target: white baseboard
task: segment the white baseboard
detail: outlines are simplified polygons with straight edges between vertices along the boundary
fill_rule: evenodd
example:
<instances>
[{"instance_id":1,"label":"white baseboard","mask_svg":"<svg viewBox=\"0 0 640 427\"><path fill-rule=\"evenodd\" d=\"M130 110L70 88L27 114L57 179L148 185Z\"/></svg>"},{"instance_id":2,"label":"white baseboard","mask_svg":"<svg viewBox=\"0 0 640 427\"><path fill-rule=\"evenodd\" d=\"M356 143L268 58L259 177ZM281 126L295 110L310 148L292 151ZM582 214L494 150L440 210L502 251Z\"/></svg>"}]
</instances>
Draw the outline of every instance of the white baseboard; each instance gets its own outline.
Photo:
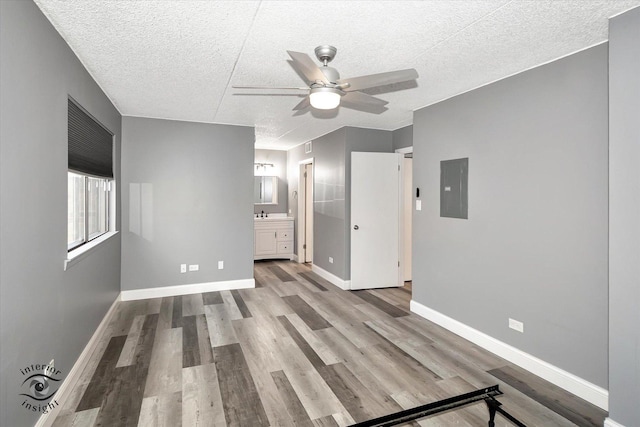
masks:
<instances>
[{"instance_id":1,"label":"white baseboard","mask_svg":"<svg viewBox=\"0 0 640 427\"><path fill-rule=\"evenodd\" d=\"M487 350L542 378L597 406L608 411L608 391L605 389L527 353L462 323L439 312L412 300L410 304L411 311L478 345Z\"/></svg>"},{"instance_id":2,"label":"white baseboard","mask_svg":"<svg viewBox=\"0 0 640 427\"><path fill-rule=\"evenodd\" d=\"M625 427L625 426L615 421L608 417L607 417L604 422L604 427Z\"/></svg>"},{"instance_id":3,"label":"white baseboard","mask_svg":"<svg viewBox=\"0 0 640 427\"><path fill-rule=\"evenodd\" d=\"M120 293L112 304L85 347L68 374L60 386L55 395L55 399L63 405L66 397L70 395L80 376L96 348L98 342L110 322L119 301L121 301ZM54 421L61 406L57 406L54 410L40 416L34 427L50 427Z\"/></svg>"},{"instance_id":4,"label":"white baseboard","mask_svg":"<svg viewBox=\"0 0 640 427\"><path fill-rule=\"evenodd\" d=\"M297 254L293 254L291 258L291 260L297 263L299 262L299 259Z\"/></svg>"},{"instance_id":5,"label":"white baseboard","mask_svg":"<svg viewBox=\"0 0 640 427\"><path fill-rule=\"evenodd\" d=\"M344 280L325 270L315 264L312 264L312 271L333 284L340 288L344 290L350 290L350 280Z\"/></svg>"},{"instance_id":6,"label":"white baseboard","mask_svg":"<svg viewBox=\"0 0 640 427\"><path fill-rule=\"evenodd\" d=\"M255 278L247 279L191 284L173 286L150 288L121 291L121 297L122 301L136 300L163 297L185 295L199 293L216 291L255 288Z\"/></svg>"}]
</instances>

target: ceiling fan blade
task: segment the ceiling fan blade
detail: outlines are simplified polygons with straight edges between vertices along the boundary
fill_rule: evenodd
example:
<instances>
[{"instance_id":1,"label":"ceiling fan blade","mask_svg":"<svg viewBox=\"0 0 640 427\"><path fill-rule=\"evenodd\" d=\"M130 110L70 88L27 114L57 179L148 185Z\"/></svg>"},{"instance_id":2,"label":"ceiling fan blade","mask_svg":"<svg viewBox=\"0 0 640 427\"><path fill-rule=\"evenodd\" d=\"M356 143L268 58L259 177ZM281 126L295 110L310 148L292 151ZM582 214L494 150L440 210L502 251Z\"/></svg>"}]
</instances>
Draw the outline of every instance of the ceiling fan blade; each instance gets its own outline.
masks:
<instances>
[{"instance_id":1,"label":"ceiling fan blade","mask_svg":"<svg viewBox=\"0 0 640 427\"><path fill-rule=\"evenodd\" d=\"M347 92L341 99L341 106L347 108L363 111L376 114L379 114L387 110L386 105L388 102L378 98L359 92Z\"/></svg>"},{"instance_id":2,"label":"ceiling fan blade","mask_svg":"<svg viewBox=\"0 0 640 427\"><path fill-rule=\"evenodd\" d=\"M298 103L293 109L295 111L302 110L308 108L310 105L310 101L308 96L306 96L303 100Z\"/></svg>"},{"instance_id":3,"label":"ceiling fan blade","mask_svg":"<svg viewBox=\"0 0 640 427\"><path fill-rule=\"evenodd\" d=\"M287 51L287 52L293 60L291 64L297 70L306 78L308 83L312 83L318 81L328 84L329 82L324 74L312 59L307 54L293 51Z\"/></svg>"},{"instance_id":4,"label":"ceiling fan blade","mask_svg":"<svg viewBox=\"0 0 640 427\"><path fill-rule=\"evenodd\" d=\"M418 72L414 69L407 69L403 70L400 70L376 74L362 76L338 80L336 83L339 85L349 84L350 85L342 90L349 92L365 89L377 86L381 86L410 80L414 80L418 78Z\"/></svg>"},{"instance_id":5,"label":"ceiling fan blade","mask_svg":"<svg viewBox=\"0 0 640 427\"><path fill-rule=\"evenodd\" d=\"M281 87L259 86L235 86L235 85L231 87L237 89L267 89L288 90L309 90L309 88L307 87Z\"/></svg>"},{"instance_id":6,"label":"ceiling fan blade","mask_svg":"<svg viewBox=\"0 0 640 427\"><path fill-rule=\"evenodd\" d=\"M383 106L389 102L361 92L347 92L341 99L341 103L346 102L353 104L358 103L356 104Z\"/></svg>"},{"instance_id":7,"label":"ceiling fan blade","mask_svg":"<svg viewBox=\"0 0 640 427\"><path fill-rule=\"evenodd\" d=\"M346 103L341 105L341 107L373 114L381 114L389 109L385 106L378 106L359 104L355 104L351 105L351 104Z\"/></svg>"}]
</instances>

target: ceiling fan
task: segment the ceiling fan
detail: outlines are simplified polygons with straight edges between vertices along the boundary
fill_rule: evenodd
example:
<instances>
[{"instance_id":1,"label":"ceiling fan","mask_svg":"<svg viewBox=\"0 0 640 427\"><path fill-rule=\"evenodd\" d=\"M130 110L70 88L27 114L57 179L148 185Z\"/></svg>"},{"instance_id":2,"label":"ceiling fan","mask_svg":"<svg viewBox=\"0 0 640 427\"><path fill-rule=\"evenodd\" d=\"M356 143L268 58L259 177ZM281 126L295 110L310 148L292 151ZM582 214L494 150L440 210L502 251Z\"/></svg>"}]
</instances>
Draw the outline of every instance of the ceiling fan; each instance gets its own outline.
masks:
<instances>
[{"instance_id":1,"label":"ceiling fan","mask_svg":"<svg viewBox=\"0 0 640 427\"><path fill-rule=\"evenodd\" d=\"M322 64L320 68L306 53L287 51L292 60L290 65L306 80L307 87L277 87L255 86L231 86L237 89L267 89L290 90L303 90L308 91L308 95L292 109L296 111L304 110L310 106L317 109L326 110L336 109L339 105L349 108L360 109L379 114L386 110L387 101L361 92L361 90L379 86L388 85L418 79L418 73L414 68L342 79L336 69L327 65L333 60L337 52L335 47L327 45L315 47L315 55Z\"/></svg>"}]
</instances>

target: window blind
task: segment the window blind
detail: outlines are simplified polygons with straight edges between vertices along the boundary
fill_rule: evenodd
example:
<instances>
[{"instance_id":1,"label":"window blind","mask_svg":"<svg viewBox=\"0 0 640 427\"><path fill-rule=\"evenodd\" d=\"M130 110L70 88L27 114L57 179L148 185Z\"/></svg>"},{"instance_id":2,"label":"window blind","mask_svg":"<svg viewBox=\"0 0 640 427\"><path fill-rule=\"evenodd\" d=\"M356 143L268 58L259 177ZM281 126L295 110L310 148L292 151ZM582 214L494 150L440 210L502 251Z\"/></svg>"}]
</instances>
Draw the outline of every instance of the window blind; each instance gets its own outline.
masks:
<instances>
[{"instance_id":1,"label":"window blind","mask_svg":"<svg viewBox=\"0 0 640 427\"><path fill-rule=\"evenodd\" d=\"M113 134L107 130L73 101L69 98L68 103L68 168L74 171L105 178L113 178Z\"/></svg>"}]
</instances>

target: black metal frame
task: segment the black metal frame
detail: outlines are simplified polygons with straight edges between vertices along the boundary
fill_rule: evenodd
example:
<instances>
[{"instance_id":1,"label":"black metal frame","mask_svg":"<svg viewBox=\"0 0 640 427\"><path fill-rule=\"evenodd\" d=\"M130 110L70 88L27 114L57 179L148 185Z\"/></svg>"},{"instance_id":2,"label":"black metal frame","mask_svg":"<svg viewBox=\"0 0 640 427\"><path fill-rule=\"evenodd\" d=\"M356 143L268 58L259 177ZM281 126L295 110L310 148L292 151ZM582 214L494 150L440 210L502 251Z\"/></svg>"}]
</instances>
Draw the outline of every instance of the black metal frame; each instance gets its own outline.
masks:
<instances>
[{"instance_id":1,"label":"black metal frame","mask_svg":"<svg viewBox=\"0 0 640 427\"><path fill-rule=\"evenodd\" d=\"M502 395L498 385L493 386L481 389L414 408L401 411L370 420L351 425L350 427L387 427L409 422L418 419L433 415L483 401L486 403L489 411L489 416L488 427L495 427L495 414L499 413L512 422L515 426L522 427L526 427L525 425L507 412L501 408L501 403L495 399L495 396Z\"/></svg>"}]
</instances>

